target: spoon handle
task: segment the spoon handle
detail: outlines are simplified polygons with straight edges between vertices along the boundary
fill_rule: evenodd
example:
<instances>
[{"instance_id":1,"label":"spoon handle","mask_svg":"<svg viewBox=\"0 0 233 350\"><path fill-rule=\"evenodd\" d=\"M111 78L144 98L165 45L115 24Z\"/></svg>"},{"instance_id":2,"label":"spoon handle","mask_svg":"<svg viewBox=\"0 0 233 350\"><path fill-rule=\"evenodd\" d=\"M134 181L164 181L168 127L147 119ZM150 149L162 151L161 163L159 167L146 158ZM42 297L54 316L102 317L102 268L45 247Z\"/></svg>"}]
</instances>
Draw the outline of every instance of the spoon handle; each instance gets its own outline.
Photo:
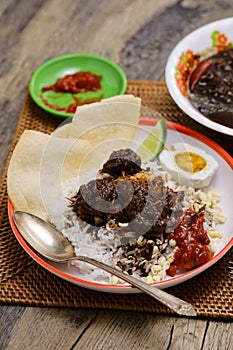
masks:
<instances>
[{"instance_id":1,"label":"spoon handle","mask_svg":"<svg viewBox=\"0 0 233 350\"><path fill-rule=\"evenodd\" d=\"M104 263L88 257L84 256L76 256L76 257L69 259L82 261L88 263L106 271L116 276L129 283L140 290L156 299L171 309L178 314L188 316L196 316L197 314L195 310L192 305L176 297L171 295L166 292L155 287L147 284L143 282L136 278L122 272Z\"/></svg>"}]
</instances>

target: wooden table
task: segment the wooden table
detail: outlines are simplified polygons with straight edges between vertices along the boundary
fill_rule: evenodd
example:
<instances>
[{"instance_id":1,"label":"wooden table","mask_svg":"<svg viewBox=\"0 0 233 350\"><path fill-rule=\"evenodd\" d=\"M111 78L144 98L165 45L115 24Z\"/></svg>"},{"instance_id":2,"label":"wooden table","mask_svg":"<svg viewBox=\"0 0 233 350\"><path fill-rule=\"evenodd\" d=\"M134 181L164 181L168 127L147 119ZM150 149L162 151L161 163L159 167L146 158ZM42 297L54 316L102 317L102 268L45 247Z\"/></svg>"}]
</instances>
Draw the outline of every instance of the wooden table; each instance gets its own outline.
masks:
<instances>
[{"instance_id":1,"label":"wooden table","mask_svg":"<svg viewBox=\"0 0 233 350\"><path fill-rule=\"evenodd\" d=\"M1 58L0 71L1 107L0 114L1 172L5 163L31 73L44 61L55 56L75 52L83 52L103 55L113 60L121 66L129 79L164 80L164 67L169 54L176 43L189 32L200 26L217 19L233 16L232 0L195 0L163 0L123 0L119 1L109 0L29 0L1 0L0 5L1 20L0 25L0 46ZM46 308L0 305L0 349L14 350L25 349L35 350L52 349L128 349L218 349L223 350L232 349L233 335L232 324L228 321L174 317L125 311L89 309Z\"/></svg>"}]
</instances>

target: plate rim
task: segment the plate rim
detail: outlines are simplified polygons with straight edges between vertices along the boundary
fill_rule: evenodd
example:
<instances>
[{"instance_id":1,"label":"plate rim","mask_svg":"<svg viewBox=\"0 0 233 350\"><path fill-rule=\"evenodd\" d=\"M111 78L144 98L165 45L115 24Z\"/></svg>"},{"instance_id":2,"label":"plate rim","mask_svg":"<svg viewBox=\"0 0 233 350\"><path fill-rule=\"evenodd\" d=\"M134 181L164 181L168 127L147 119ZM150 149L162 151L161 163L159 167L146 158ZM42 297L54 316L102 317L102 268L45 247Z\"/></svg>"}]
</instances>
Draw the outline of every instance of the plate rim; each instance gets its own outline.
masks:
<instances>
[{"instance_id":1,"label":"plate rim","mask_svg":"<svg viewBox=\"0 0 233 350\"><path fill-rule=\"evenodd\" d=\"M211 129L222 133L228 135L233 136L233 128L228 127L213 121L206 117L197 110L180 92L176 84L174 76L174 71L175 65L178 61L178 57L176 53L180 48L179 55L182 53L182 45L192 37L201 32L216 25L221 25L229 22L233 24L233 16L214 21L197 28L189 33L178 42L174 47L169 55L165 68L165 79L168 90L171 96L177 105L190 117L199 123ZM176 62L173 61L177 58Z\"/></svg>"},{"instance_id":2,"label":"plate rim","mask_svg":"<svg viewBox=\"0 0 233 350\"><path fill-rule=\"evenodd\" d=\"M22 237L18 231L13 219L14 208L9 196L8 199L8 215L10 224L13 232L16 238L22 247L31 258L44 268L55 275L62 279L85 288L106 292L113 293L129 294L130 293L139 293L140 291L136 288L130 285L114 285L93 281L84 280L80 277L73 276L66 272L60 270L46 261L32 249ZM193 270L187 271L170 279L156 283L150 285L163 289L171 287L185 282L203 272L220 260L230 249L233 245L233 236L222 249L222 250L215 255L211 260ZM180 133L187 135L205 144L210 147L224 159L229 166L233 169L233 159L227 151L214 141L197 131L185 126L174 122L166 121L167 127L171 129L174 129ZM154 126L156 123L156 119L140 118L139 125L150 126Z\"/></svg>"},{"instance_id":3,"label":"plate rim","mask_svg":"<svg viewBox=\"0 0 233 350\"><path fill-rule=\"evenodd\" d=\"M43 62L32 74L29 83L29 93L34 102L41 108L47 112L62 118L68 118L73 117L74 113L68 113L55 110L45 105L40 99L34 91L34 86L37 78L41 72L44 68L62 60L70 59L75 57L79 58L83 58L94 59L105 63L114 68L120 78L122 86L121 90L116 94L121 95L125 93L127 86L127 78L125 73L121 67L113 61L106 57L93 54L85 53L72 53L63 55L56 56Z\"/></svg>"}]
</instances>

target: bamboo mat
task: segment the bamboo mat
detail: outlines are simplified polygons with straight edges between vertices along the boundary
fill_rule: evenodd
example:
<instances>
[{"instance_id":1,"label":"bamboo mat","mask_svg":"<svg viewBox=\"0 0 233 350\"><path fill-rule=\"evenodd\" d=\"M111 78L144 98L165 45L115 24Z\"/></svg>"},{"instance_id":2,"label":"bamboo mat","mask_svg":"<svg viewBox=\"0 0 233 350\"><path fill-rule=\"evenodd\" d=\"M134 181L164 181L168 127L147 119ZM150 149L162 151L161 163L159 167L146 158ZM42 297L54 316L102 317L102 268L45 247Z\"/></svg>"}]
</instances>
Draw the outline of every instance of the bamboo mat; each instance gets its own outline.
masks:
<instances>
[{"instance_id":1,"label":"bamboo mat","mask_svg":"<svg viewBox=\"0 0 233 350\"><path fill-rule=\"evenodd\" d=\"M103 293L76 286L55 276L41 267L28 256L18 243L12 231L8 220L6 175L10 158L15 145L24 129L31 129L49 133L60 124L62 120L45 112L36 105L27 93L19 119L16 132L0 184L0 218L1 222L0 235L0 279L1 283L0 296L1 303L38 306L74 307L99 308L143 311L164 314L174 314L169 309L147 295L141 294L128 295ZM215 318L233 318L233 303L232 282L229 278L228 271L228 262L233 260L233 250L231 249L220 261L203 273L184 283L168 289L167 291L193 304L199 316ZM142 104L160 112L167 120L176 122L190 127L199 131L212 138L228 151L231 149L232 139L225 137L200 125L188 117L175 105L168 92L164 82L134 81L129 81L127 91L142 98Z\"/></svg>"}]
</instances>

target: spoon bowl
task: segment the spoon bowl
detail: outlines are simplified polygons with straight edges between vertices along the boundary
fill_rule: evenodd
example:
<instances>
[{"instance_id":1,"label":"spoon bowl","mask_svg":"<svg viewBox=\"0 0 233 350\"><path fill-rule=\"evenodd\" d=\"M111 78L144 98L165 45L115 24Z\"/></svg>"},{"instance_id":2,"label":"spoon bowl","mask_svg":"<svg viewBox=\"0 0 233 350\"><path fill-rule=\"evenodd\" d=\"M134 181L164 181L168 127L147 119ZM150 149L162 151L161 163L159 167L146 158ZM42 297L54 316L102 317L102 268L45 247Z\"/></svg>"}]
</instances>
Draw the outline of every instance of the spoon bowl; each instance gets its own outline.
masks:
<instances>
[{"instance_id":1,"label":"spoon bowl","mask_svg":"<svg viewBox=\"0 0 233 350\"><path fill-rule=\"evenodd\" d=\"M153 286L149 285L142 281L102 262L86 256L76 256L72 245L54 226L34 215L23 211L15 211L13 216L16 227L24 239L33 249L46 258L56 262L64 262L72 260L77 260L85 262L95 266L108 272L131 284L133 286L156 299L180 315L192 316L196 316L196 312L192 305Z\"/></svg>"},{"instance_id":2,"label":"spoon bowl","mask_svg":"<svg viewBox=\"0 0 233 350\"><path fill-rule=\"evenodd\" d=\"M14 221L16 225L18 230L25 240L38 252L45 257L53 261L59 262L66 261L75 257L73 246L71 244L53 225L49 224L38 217L33 215L26 212L18 211L14 211Z\"/></svg>"}]
</instances>

